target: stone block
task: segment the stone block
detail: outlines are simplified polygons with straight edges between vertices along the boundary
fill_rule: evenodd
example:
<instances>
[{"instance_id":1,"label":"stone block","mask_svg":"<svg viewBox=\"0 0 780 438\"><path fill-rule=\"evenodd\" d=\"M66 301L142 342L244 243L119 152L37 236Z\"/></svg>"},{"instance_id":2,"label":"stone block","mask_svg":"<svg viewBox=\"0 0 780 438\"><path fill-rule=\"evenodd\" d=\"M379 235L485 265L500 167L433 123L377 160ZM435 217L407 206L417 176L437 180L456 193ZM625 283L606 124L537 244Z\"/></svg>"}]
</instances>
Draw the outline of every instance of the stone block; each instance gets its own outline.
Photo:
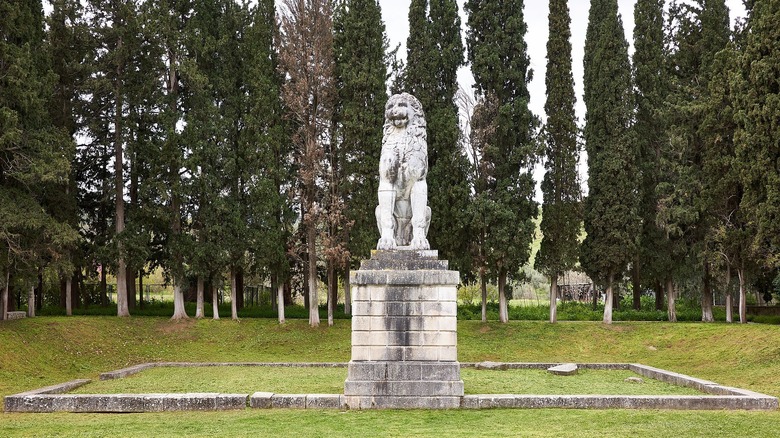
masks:
<instances>
[{"instance_id":1,"label":"stone block","mask_svg":"<svg viewBox=\"0 0 780 438\"><path fill-rule=\"evenodd\" d=\"M249 394L217 394L215 401L216 404L215 409L218 410L241 410L247 408L247 402Z\"/></svg>"},{"instance_id":2,"label":"stone block","mask_svg":"<svg viewBox=\"0 0 780 438\"><path fill-rule=\"evenodd\" d=\"M485 395L480 397L479 404L480 408L514 408L516 396L511 394L497 394L493 395Z\"/></svg>"},{"instance_id":3,"label":"stone block","mask_svg":"<svg viewBox=\"0 0 780 438\"><path fill-rule=\"evenodd\" d=\"M476 363L475 368L479 370L497 370L501 371L509 369L506 363L500 363L487 361L485 362Z\"/></svg>"},{"instance_id":4,"label":"stone block","mask_svg":"<svg viewBox=\"0 0 780 438\"><path fill-rule=\"evenodd\" d=\"M563 364L548 368L547 371L551 373L551 374L563 376L575 375L578 373L578 369L577 365L572 363Z\"/></svg>"},{"instance_id":5,"label":"stone block","mask_svg":"<svg viewBox=\"0 0 780 438\"><path fill-rule=\"evenodd\" d=\"M344 405L344 396L337 394L308 394L306 397L306 408L323 409L341 409Z\"/></svg>"},{"instance_id":6,"label":"stone block","mask_svg":"<svg viewBox=\"0 0 780 438\"><path fill-rule=\"evenodd\" d=\"M267 409L272 407L272 398L275 393L267 392L254 392L250 397L250 407L260 409Z\"/></svg>"},{"instance_id":7,"label":"stone block","mask_svg":"<svg viewBox=\"0 0 780 438\"><path fill-rule=\"evenodd\" d=\"M274 394L271 398L272 408L291 408L304 409L306 406L306 394Z\"/></svg>"}]
</instances>

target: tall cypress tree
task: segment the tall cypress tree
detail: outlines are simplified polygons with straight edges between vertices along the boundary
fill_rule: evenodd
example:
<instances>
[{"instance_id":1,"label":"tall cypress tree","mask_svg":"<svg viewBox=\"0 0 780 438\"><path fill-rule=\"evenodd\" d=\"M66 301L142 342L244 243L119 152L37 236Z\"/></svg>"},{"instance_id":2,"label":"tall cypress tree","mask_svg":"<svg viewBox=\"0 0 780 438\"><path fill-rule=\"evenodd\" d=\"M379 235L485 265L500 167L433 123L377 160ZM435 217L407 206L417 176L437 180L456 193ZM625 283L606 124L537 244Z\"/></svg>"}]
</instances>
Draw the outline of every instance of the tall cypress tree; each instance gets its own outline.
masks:
<instances>
[{"instance_id":1,"label":"tall cypress tree","mask_svg":"<svg viewBox=\"0 0 780 438\"><path fill-rule=\"evenodd\" d=\"M72 144L65 131L54 127L48 110L55 80L44 39L44 18L40 0L20 2L6 2L0 5L0 224L0 287L3 291L0 303L0 319L4 319L7 311L10 273L31 285L43 264L57 262L75 241L75 232L67 223L55 217L45 194L53 188L67 185ZM34 302L28 301L28 315L35 316Z\"/></svg>"},{"instance_id":2,"label":"tall cypress tree","mask_svg":"<svg viewBox=\"0 0 780 438\"><path fill-rule=\"evenodd\" d=\"M628 56L628 47L619 15L616 0L593 0L591 4L585 46L584 69L584 101L587 108L584 134L588 156L589 192L585 202L584 222L587 235L583 243L580 260L588 275L597 282L606 286L604 323L612 323L613 287L633 257L640 223L637 211L636 188L636 151L629 134L633 115L631 72Z\"/></svg>"},{"instance_id":3,"label":"tall cypress tree","mask_svg":"<svg viewBox=\"0 0 780 438\"><path fill-rule=\"evenodd\" d=\"M386 92L387 66L385 60L387 41L379 3L375 0L344 0L337 5L334 18L334 37L335 73L338 96L335 114L336 136L342 169L342 174L339 183L347 217L351 226L347 228L349 254L353 263L362 258L367 258L377 239L376 224L373 211L376 205L376 195L378 187L378 165L381 148L384 105L387 98ZM345 284L345 310L349 309L349 291ZM344 277L348 280L348 271Z\"/></svg>"},{"instance_id":4,"label":"tall cypress tree","mask_svg":"<svg viewBox=\"0 0 780 438\"><path fill-rule=\"evenodd\" d=\"M270 278L273 294L288 280L290 267L287 257L287 248L294 218L290 199L285 192L293 177L290 157L291 151L288 128L283 119L280 91L281 78L277 71L278 65L274 37L276 31L275 8L273 0L261 0L252 11L252 22L248 32L246 53L248 53L246 72L246 84L248 95L248 110L245 140L255 145L260 158L256 175L259 180L250 192L250 201L256 205L249 226L257 228L259 236L253 243L253 263L256 271ZM280 319L284 319L284 299L278 297L281 312Z\"/></svg>"},{"instance_id":5,"label":"tall cypress tree","mask_svg":"<svg viewBox=\"0 0 780 438\"><path fill-rule=\"evenodd\" d=\"M552 0L550 4L546 80L547 100L545 107L547 122L545 131L546 149L545 176L541 186L544 198L542 209L541 231L543 235L540 248L535 260L535 267L550 277L550 322L556 322L557 281L560 275L575 266L579 252L578 243L581 221L581 195L577 170L579 151L577 139L578 129L576 125L574 84L572 72L570 18L566 0Z\"/></svg>"},{"instance_id":6,"label":"tall cypress tree","mask_svg":"<svg viewBox=\"0 0 780 438\"><path fill-rule=\"evenodd\" d=\"M754 2L749 25L749 31L739 65L742 72L738 93L739 111L737 115L738 128L735 139L741 179L745 190L741 206L749 220L749 226L754 231L751 247L755 259L766 268L777 268L780 264L780 147L777 140L780 136L780 125L777 118L780 113L780 87L777 82L780 75L780 50L777 46L780 34L777 24L780 19L780 0Z\"/></svg>"},{"instance_id":7,"label":"tall cypress tree","mask_svg":"<svg viewBox=\"0 0 780 438\"><path fill-rule=\"evenodd\" d=\"M640 309L640 299L643 281L656 288L660 292L659 284L663 275L659 268L660 261L666 256L659 243L663 241L663 235L656 224L656 210L658 203L656 188L659 182L659 159L665 136L665 128L662 115L665 94L664 89L663 71L664 65L663 0L637 0L634 11L635 28L633 33L635 48L633 59L636 107L635 138L637 145L638 170L640 174L638 190L639 198L639 211L642 221L642 230L638 240L639 248L632 262L633 306L636 311Z\"/></svg>"},{"instance_id":8,"label":"tall cypress tree","mask_svg":"<svg viewBox=\"0 0 780 438\"><path fill-rule=\"evenodd\" d=\"M528 259L535 228L533 222L538 210L533 198L534 184L531 172L538 152L534 136L536 120L527 107L530 97L527 86L532 76L524 38L527 30L523 15L523 1L497 2L473 0L465 4L469 15L467 40L477 94L493 96L496 107L495 133L492 146L483 160L487 160L494 171L489 187L492 214L476 214L486 220L487 240L487 259L497 276L500 301L500 318L503 323L509 319L505 289L508 276L516 274Z\"/></svg>"},{"instance_id":9,"label":"tall cypress tree","mask_svg":"<svg viewBox=\"0 0 780 438\"><path fill-rule=\"evenodd\" d=\"M684 280L695 280L706 286L708 282L705 242L707 231L712 225L711 218L705 211L708 176L701 171L706 167L705 145L710 134L701 130L705 114L712 63L716 53L725 48L729 38L728 11L723 0L700 0L692 4L674 2L670 5L667 41L667 82L670 87L666 100L665 120L669 141L664 142L659 155L661 163L657 191L659 198L656 222L663 232L664 258L658 262L666 288L668 315L670 321L676 321L675 301L677 293L675 285Z\"/></svg>"},{"instance_id":10,"label":"tall cypress tree","mask_svg":"<svg viewBox=\"0 0 780 438\"><path fill-rule=\"evenodd\" d=\"M444 256L450 260L452 267L466 273L470 271L468 219L465 214L470 193L466 176L467 160L460 148L458 114L454 99L457 88L457 69L464 64L464 49L460 34L461 24L455 0L413 0L409 10L410 33L407 43L407 64L403 82L406 90L419 99L425 112L428 131L428 155L429 171L427 176L429 205L433 213L428 237L432 247L441 251Z\"/></svg>"}]
</instances>

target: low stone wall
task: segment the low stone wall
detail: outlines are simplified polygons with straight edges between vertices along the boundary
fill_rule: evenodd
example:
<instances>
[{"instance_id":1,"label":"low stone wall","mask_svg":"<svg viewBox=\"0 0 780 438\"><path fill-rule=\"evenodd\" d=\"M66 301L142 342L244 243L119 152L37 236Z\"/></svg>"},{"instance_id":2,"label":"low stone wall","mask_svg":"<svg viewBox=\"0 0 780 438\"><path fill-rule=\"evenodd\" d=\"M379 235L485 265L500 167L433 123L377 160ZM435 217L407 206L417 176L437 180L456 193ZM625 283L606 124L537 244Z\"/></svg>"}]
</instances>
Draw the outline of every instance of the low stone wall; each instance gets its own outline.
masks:
<instances>
[{"instance_id":1,"label":"low stone wall","mask_svg":"<svg viewBox=\"0 0 780 438\"><path fill-rule=\"evenodd\" d=\"M343 394L277 394L269 392L256 392L252 394L193 393L177 394L63 394L91 381L81 379L5 397L5 412L106 412L110 413L129 412L202 411L281 408L292 409L347 409L351 407ZM516 408L627 409L728 410L778 410L778 398L747 390L725 386L709 381L639 364L618 363L614 364L585 363L576 365L584 369L630 370L642 376L681 386L690 387L711 395L683 396L561 395L486 394L461 396L454 400L442 400L441 408L459 407L465 409ZM162 362L142 364L103 374L100 378L119 378L154 367L252 366L272 367L346 367L347 363L209 363ZM546 369L560 363L500 363L491 362L490 366L499 366L505 369ZM405 408L432 408L429 401L415 405L413 396L403 400ZM462 363L461 367L479 367L479 363ZM382 408L387 406L377 404L358 408Z\"/></svg>"}]
</instances>

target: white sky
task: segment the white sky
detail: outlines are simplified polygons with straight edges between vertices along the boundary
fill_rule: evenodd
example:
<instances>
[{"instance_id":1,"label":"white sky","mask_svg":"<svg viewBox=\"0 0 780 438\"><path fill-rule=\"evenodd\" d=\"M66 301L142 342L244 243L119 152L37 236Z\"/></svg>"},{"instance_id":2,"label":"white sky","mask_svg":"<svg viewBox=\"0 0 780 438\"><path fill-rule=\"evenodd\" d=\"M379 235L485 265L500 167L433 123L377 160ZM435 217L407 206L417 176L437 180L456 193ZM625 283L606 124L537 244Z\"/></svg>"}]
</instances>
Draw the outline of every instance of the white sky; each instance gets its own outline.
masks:
<instances>
[{"instance_id":1,"label":"white sky","mask_svg":"<svg viewBox=\"0 0 780 438\"><path fill-rule=\"evenodd\" d=\"M543 0L526 0L524 4L524 17L528 27L526 38L531 67L533 71L533 81L528 85L531 98L530 105L531 111L544 119L546 54L546 45L548 37L548 2ZM571 17L573 74L575 82L575 91L578 97L576 110L580 123L584 120L585 108L581 98L583 90L583 66L584 46L590 2L586 0L568 0ZM399 52L400 56L405 57L406 53L405 45L409 30L408 21L408 13L411 0L379 0L391 49L400 43L402 48ZM636 0L618 0L619 8L628 42L633 48L634 6ZM469 65L460 69L458 76L461 87L470 92L473 81ZM745 15L745 10L741 0L726 0L726 4L730 8L732 20ZM539 187L545 170L539 165L534 173L537 186L536 200L542 202ZM461 16L462 25L465 30L467 18L463 9L464 0L457 0ZM580 165L581 177L584 183L587 179L584 153Z\"/></svg>"}]
</instances>

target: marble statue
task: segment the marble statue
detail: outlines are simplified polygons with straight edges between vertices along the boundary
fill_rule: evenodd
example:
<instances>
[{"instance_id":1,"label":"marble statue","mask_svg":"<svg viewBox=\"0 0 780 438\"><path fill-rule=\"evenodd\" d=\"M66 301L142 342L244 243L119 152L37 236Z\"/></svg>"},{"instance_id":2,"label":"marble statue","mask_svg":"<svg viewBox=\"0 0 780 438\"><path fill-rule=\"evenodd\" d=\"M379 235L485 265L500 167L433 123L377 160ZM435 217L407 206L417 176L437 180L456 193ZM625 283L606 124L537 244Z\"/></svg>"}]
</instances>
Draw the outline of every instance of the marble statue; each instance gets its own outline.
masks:
<instances>
[{"instance_id":1,"label":"marble statue","mask_svg":"<svg viewBox=\"0 0 780 438\"><path fill-rule=\"evenodd\" d=\"M427 204L427 189L426 176L428 169L426 123L423 109L418 99L407 93L392 95L385 106L385 119L379 169L380 179L378 193L378 206L375 211L380 236L376 249L383 250L406 248L416 250L426 250L431 248L426 238L431 218L431 210Z\"/></svg>"}]
</instances>

